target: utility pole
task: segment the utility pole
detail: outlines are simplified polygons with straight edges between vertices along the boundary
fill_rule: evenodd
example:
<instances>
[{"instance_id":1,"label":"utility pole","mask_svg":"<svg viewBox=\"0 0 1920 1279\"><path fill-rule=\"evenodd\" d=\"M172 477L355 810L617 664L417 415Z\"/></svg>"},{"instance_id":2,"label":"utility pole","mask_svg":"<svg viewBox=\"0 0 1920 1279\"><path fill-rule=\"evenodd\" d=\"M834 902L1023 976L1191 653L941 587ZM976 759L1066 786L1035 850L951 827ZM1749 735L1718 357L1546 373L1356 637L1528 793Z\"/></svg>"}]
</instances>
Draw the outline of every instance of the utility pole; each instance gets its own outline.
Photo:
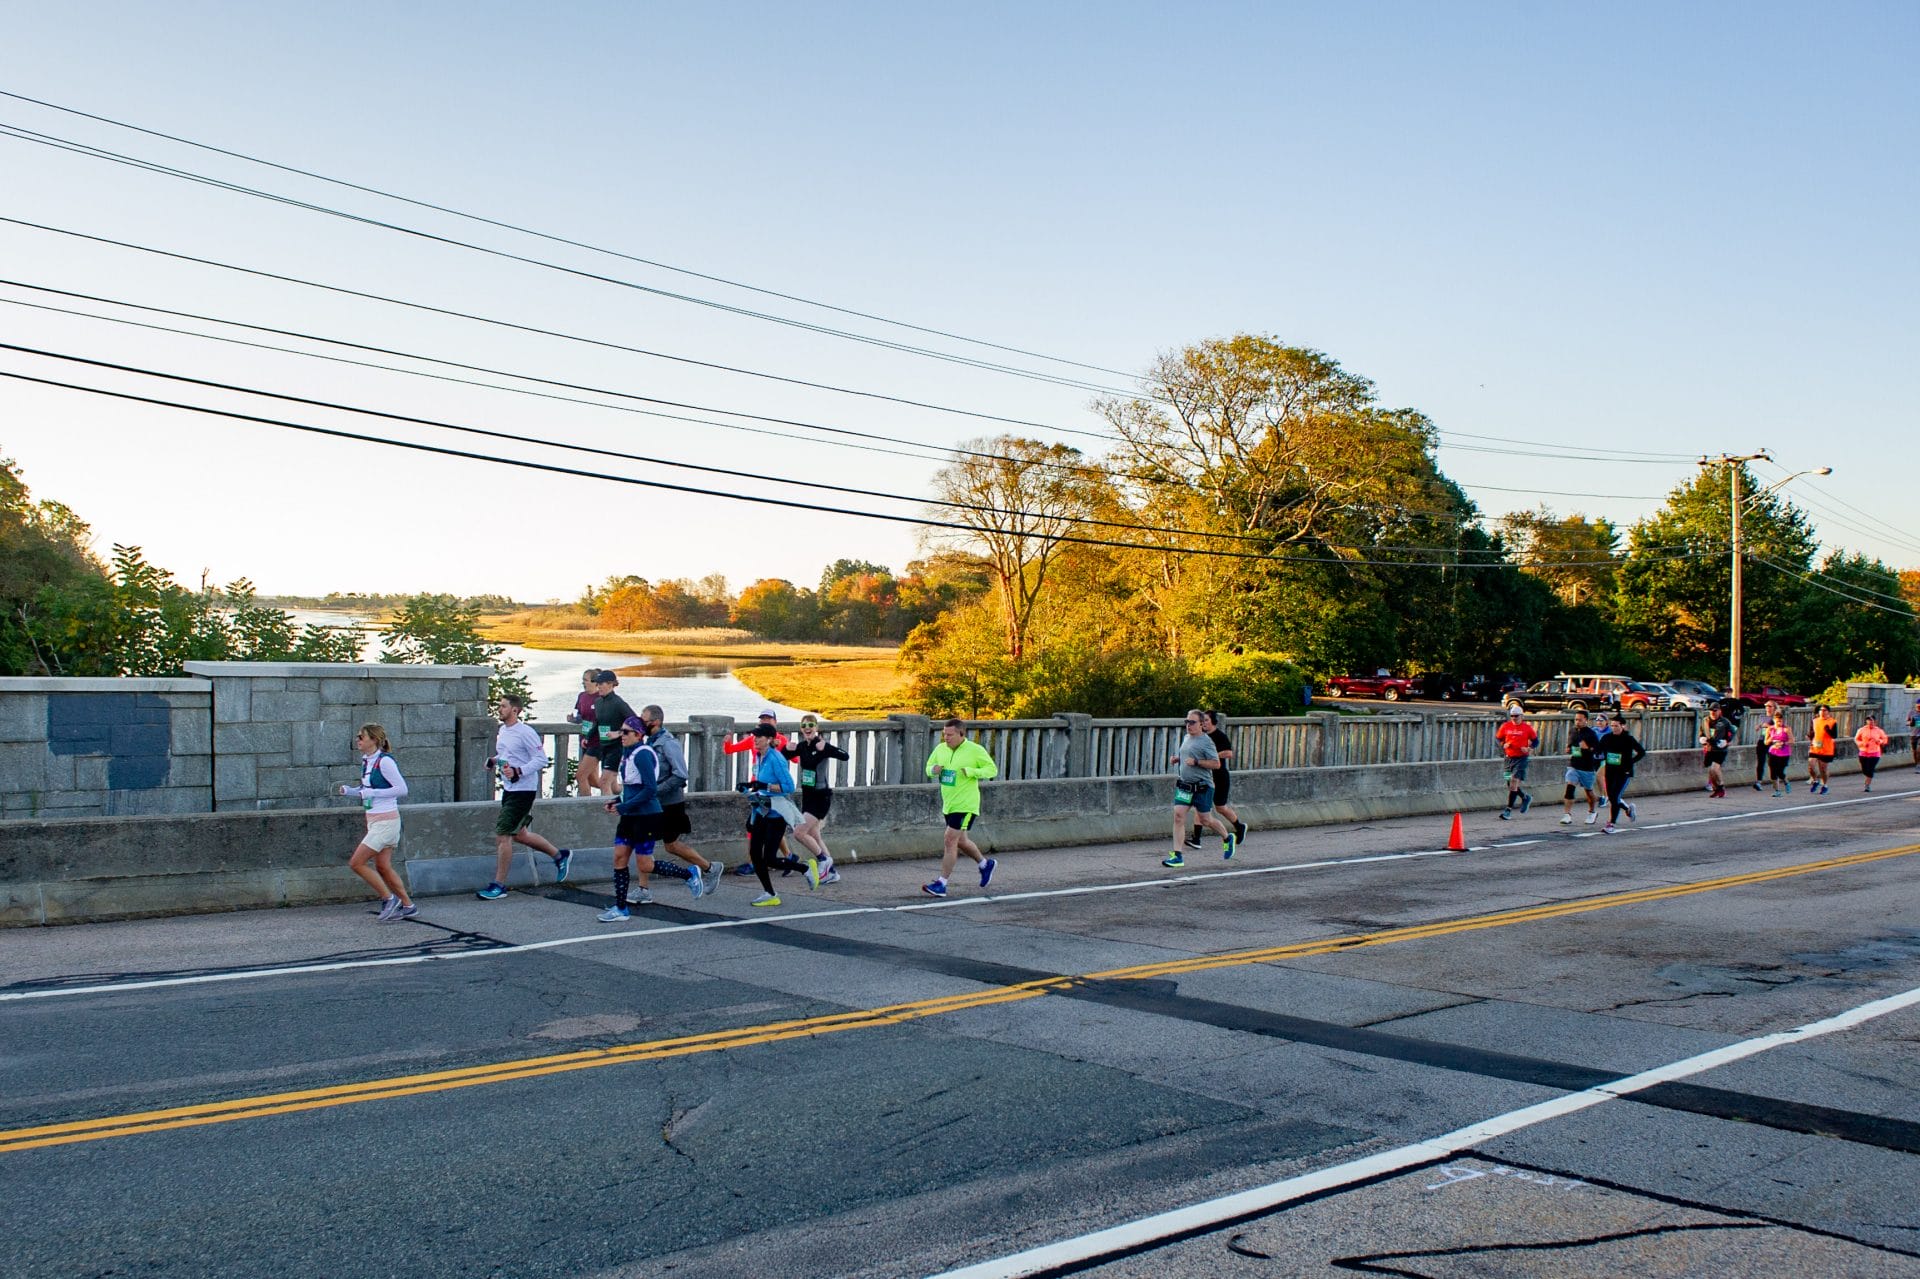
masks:
<instances>
[{"instance_id":1,"label":"utility pole","mask_svg":"<svg viewBox=\"0 0 1920 1279\"><path fill-rule=\"evenodd\" d=\"M1728 472L1730 488L1731 540L1731 612L1728 696L1738 695L1742 687L1743 617L1743 575L1740 522L1742 503L1740 488L1741 465L1748 462L1773 459L1765 449L1749 455L1720 455L1716 457L1700 457L1700 466L1726 465Z\"/></svg>"},{"instance_id":2,"label":"utility pole","mask_svg":"<svg viewBox=\"0 0 1920 1279\"><path fill-rule=\"evenodd\" d=\"M1731 614L1728 695L1736 695L1741 691L1743 679L1743 568L1741 545L1741 515L1744 506L1755 503L1794 480L1808 475L1823 476L1832 474L1832 468L1823 466L1792 473L1743 500L1740 483L1742 463L1760 460L1773 461L1769 452L1761 450L1749 455L1702 456L1698 461L1701 466L1725 465L1728 469L1730 489L1731 591Z\"/></svg>"}]
</instances>

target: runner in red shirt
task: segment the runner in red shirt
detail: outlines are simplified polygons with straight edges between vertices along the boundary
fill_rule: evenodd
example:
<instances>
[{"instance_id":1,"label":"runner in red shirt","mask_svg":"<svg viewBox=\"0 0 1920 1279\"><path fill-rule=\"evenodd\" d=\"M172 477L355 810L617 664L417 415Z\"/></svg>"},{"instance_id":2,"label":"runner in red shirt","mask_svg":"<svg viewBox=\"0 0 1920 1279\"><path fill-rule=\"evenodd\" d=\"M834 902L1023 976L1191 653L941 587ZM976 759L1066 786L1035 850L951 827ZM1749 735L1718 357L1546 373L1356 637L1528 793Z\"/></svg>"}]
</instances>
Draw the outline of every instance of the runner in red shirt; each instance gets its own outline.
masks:
<instances>
[{"instance_id":1,"label":"runner in red shirt","mask_svg":"<svg viewBox=\"0 0 1920 1279\"><path fill-rule=\"evenodd\" d=\"M1518 804L1522 815L1530 809L1532 798L1521 786L1526 778L1531 754L1539 739L1538 731L1524 720L1521 706L1509 706L1508 719L1496 731L1496 738L1503 747L1505 758L1505 774L1508 790L1506 803L1500 813L1501 820L1510 820L1514 806Z\"/></svg>"}]
</instances>

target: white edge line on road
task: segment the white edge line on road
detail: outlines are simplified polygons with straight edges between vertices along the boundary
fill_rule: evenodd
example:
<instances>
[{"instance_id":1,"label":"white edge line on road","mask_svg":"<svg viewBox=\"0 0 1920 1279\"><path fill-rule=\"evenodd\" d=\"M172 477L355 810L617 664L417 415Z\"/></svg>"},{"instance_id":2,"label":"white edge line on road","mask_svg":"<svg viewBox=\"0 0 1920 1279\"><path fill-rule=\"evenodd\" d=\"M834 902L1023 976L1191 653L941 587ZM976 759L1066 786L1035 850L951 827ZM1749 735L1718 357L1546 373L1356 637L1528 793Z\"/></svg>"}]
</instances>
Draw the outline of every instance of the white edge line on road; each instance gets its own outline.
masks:
<instances>
[{"instance_id":1,"label":"white edge line on road","mask_svg":"<svg viewBox=\"0 0 1920 1279\"><path fill-rule=\"evenodd\" d=\"M1335 1166L990 1261L946 1272L935 1279L1018 1279L1063 1266L1083 1264L1253 1213L1276 1209L1298 1199L1457 1154L1481 1143L1670 1081L1690 1077L1778 1047L1849 1029L1874 1019L1920 1004L1920 987L1867 1003L1828 1018L1734 1043L1585 1090L1485 1119L1473 1125Z\"/></svg>"},{"instance_id":2,"label":"white edge line on road","mask_svg":"<svg viewBox=\"0 0 1920 1279\"><path fill-rule=\"evenodd\" d=\"M890 906L865 906L803 912L762 918L733 918L649 928L598 932L483 949L310 964L31 991L0 992L0 1003L74 996L84 996L469 959L490 958L656 936L873 914L948 909L1146 889L1164 889L1215 880L1458 855L1444 849L1375 854L1272 866L1248 867L1144 880L952 899L919 901ZM1847 804L1920 797L1920 792L1902 792L1820 804L1802 805L1648 825L1638 829L1657 830L1761 816L1769 817ZM1469 847L1467 852L1483 852L1555 842L1550 839L1528 839Z\"/></svg>"}]
</instances>

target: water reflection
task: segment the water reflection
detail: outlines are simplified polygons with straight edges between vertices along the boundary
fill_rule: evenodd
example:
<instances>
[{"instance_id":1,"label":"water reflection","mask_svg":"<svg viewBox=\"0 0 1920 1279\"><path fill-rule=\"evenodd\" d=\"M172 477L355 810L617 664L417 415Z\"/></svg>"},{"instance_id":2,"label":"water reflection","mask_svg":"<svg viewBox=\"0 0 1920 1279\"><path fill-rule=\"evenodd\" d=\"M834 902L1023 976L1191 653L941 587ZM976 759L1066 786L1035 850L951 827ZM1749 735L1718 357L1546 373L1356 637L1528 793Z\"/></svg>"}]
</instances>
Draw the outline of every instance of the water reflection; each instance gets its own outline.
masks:
<instances>
[{"instance_id":1,"label":"water reflection","mask_svg":"<svg viewBox=\"0 0 1920 1279\"><path fill-rule=\"evenodd\" d=\"M619 692L636 709L647 704L660 704L670 721L681 721L697 714L729 715L740 720L750 720L765 708L775 711L783 720L797 718L803 709L767 701L740 682L732 673L737 663L723 658L662 656L609 652L590 648L557 650L505 645L504 658L521 661L534 703L530 718L543 722L560 721L572 707L586 667L613 669L620 677ZM287 610L297 625L356 626L365 635L361 661L378 661L381 647L378 633L363 617L315 610ZM760 665L772 659L753 659Z\"/></svg>"}]
</instances>

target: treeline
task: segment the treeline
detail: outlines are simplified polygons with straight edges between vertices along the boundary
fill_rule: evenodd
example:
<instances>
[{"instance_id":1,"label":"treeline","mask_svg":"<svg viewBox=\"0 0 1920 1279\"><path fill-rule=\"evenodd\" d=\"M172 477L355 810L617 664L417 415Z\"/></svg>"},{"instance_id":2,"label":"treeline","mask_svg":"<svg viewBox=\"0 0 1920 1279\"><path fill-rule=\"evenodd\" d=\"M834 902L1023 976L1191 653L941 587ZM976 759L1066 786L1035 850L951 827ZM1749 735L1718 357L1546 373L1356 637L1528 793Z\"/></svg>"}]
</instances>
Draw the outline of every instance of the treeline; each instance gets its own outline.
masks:
<instances>
[{"instance_id":1,"label":"treeline","mask_svg":"<svg viewBox=\"0 0 1920 1279\"><path fill-rule=\"evenodd\" d=\"M854 644L899 643L916 627L988 588L986 566L966 554L943 554L912 563L898 576L886 565L843 558L824 569L817 590L782 579L761 579L734 594L723 576L710 575L697 581L679 578L654 583L638 576L616 576L586 591L569 612L604 630L635 631L736 627L770 639ZM567 619L546 611L546 620L563 622Z\"/></svg>"},{"instance_id":2,"label":"treeline","mask_svg":"<svg viewBox=\"0 0 1920 1279\"><path fill-rule=\"evenodd\" d=\"M965 441L935 481L941 519L969 524L965 532L928 534L932 543L974 558L990 586L910 632L903 653L923 709L936 714L1171 713L1206 683L1207 664L1263 653L1315 678L1383 665L1408 672L1516 672L1530 678L1567 668L1725 680L1729 638L1731 501L1725 469L1704 470L1673 490L1660 510L1622 531L1605 521L1541 509L1490 523L1435 461L1436 428L1417 410L1379 405L1372 384L1320 353L1245 334L1163 355L1144 376L1141 397L1095 401L1118 443L1103 455L1011 435ZM1757 477L1743 474L1743 526L1747 681L1811 689L1876 668L1901 679L1920 670L1920 637L1913 610L1920 575L1903 576L1874 558L1820 550L1806 516ZM1275 688L1273 710L1299 704Z\"/></svg>"},{"instance_id":3,"label":"treeline","mask_svg":"<svg viewBox=\"0 0 1920 1279\"><path fill-rule=\"evenodd\" d=\"M387 593L332 592L319 596L288 595L284 594L257 597L260 604L281 608L294 608L363 614L390 612L398 608L406 601L416 597L417 593ZM493 614L519 611L530 606L498 594L482 594L459 598L461 603L472 607L482 614Z\"/></svg>"}]
</instances>

